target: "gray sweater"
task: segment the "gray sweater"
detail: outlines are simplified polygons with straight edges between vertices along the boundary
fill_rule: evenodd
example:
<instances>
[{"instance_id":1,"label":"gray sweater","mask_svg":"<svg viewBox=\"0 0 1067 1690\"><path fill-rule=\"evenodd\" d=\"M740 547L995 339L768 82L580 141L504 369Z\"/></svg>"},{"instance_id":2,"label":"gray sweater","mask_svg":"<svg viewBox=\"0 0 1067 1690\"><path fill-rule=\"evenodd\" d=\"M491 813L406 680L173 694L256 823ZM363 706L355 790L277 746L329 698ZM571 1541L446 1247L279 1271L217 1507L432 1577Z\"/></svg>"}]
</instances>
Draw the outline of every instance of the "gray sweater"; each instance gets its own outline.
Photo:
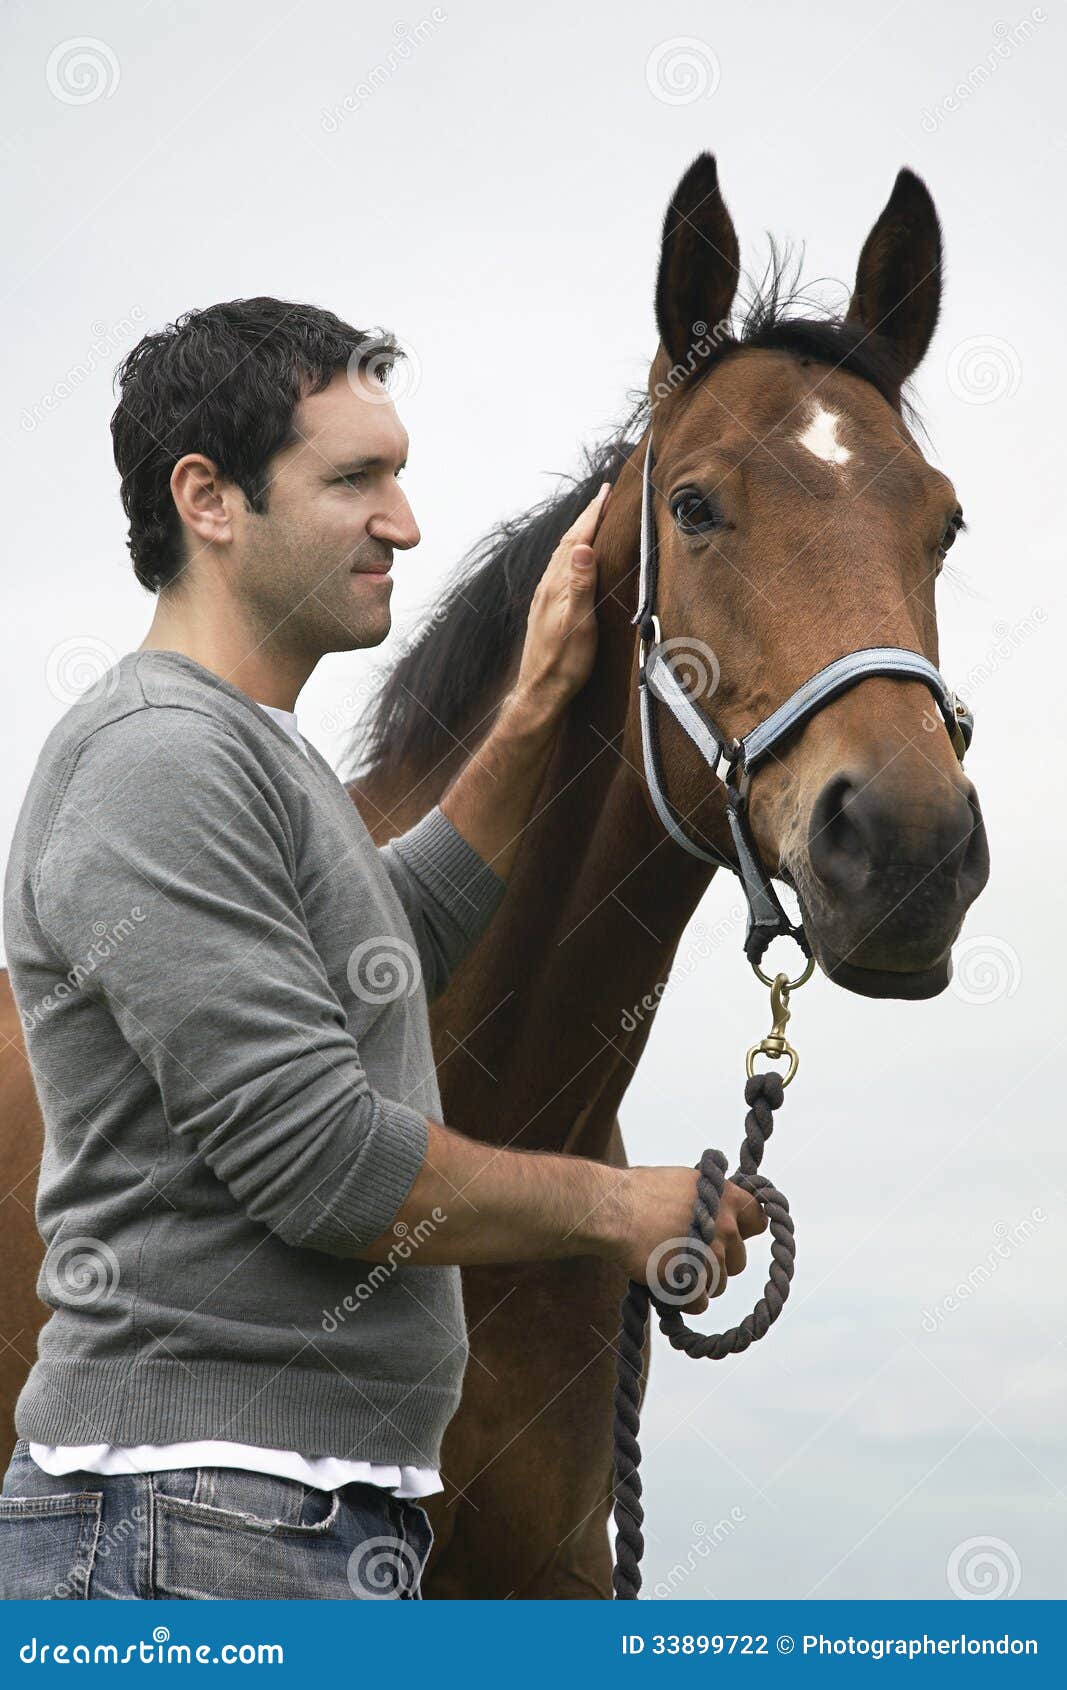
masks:
<instances>
[{"instance_id":1,"label":"gray sweater","mask_svg":"<svg viewBox=\"0 0 1067 1690\"><path fill-rule=\"evenodd\" d=\"M393 1223L426 1153L426 1114L441 1115L426 1007L488 923L505 885L436 807L411 831L378 849L344 787L313 746L308 755L242 691L180 653L130 652L63 717L44 745L20 813L6 875L4 913L8 965L46 1128L36 1217L47 1246L38 1292L53 1310L16 1412L19 1435L38 1442L134 1444L217 1438L320 1455L437 1466L442 1434L457 1405L468 1352L458 1268L418 1264L429 1221L405 1237L401 1227L384 1265L361 1260L361 1251Z\"/></svg>"}]
</instances>

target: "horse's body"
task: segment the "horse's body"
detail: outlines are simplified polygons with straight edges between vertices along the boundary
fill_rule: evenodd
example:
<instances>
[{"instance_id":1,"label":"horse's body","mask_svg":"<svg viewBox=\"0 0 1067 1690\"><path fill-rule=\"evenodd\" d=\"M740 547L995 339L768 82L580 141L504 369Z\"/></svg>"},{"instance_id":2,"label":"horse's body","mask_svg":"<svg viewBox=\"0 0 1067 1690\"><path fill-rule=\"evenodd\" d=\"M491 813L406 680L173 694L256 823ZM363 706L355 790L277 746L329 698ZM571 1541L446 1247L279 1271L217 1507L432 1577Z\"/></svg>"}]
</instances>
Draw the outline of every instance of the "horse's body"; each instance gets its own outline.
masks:
<instances>
[{"instance_id":1,"label":"horse's body","mask_svg":"<svg viewBox=\"0 0 1067 1690\"><path fill-rule=\"evenodd\" d=\"M646 405L636 435L604 452L584 484L496 538L480 571L464 577L427 639L397 664L378 706L349 790L379 844L428 811L477 742L514 673L530 597L554 544L606 474L617 482L597 543L599 649L592 677L570 707L497 916L432 1010L443 1110L449 1125L491 1143L625 1161L616 1117L651 1021L624 1012L656 999L711 870L670 841L651 807L642 772L633 627L642 441L652 414ZM752 331L688 358L693 331L727 319L736 285L736 241L710 159L699 160L680 186L666 224L656 301L661 347L652 369L664 628L716 659L716 715L736 734L834 656L869 645L894 644L937 658L932 576L955 499L945 478L927 466L901 420L899 386L923 354L937 316L939 236L930 196L905 172L863 251L848 325L790 327L765 311ZM425 1588L431 1597L609 1597L613 1346L625 1277L600 1259L463 1270L471 1353L461 1408L445 1435L445 1494L428 1502L437 1539ZM930 697L918 683L871 678L820 712L753 783L749 816L765 862L798 891L817 958L831 977L870 996L926 997L947 985L951 943L988 870L980 815L944 731L929 733ZM0 1008L9 1042L1 1069L7 1191L3 1406L13 1406L43 1313L31 1295L41 1247L28 1218L28 1195L40 1153L40 1119L6 982ZM694 838L729 849L723 808L690 744L669 720L660 736L664 776ZM683 485L713 516L691 525L677 489Z\"/></svg>"}]
</instances>

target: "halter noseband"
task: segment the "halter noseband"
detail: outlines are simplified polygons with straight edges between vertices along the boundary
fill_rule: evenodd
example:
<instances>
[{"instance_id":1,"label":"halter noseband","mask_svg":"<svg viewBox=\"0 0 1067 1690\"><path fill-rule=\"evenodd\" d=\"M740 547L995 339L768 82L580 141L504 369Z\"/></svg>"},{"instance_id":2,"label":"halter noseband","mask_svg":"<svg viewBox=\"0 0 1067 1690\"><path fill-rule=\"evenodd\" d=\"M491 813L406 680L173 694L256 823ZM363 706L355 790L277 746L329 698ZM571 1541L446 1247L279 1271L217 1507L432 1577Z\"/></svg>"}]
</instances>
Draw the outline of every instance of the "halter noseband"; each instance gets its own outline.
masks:
<instances>
[{"instance_id":1,"label":"halter noseband","mask_svg":"<svg viewBox=\"0 0 1067 1690\"><path fill-rule=\"evenodd\" d=\"M652 501L653 452L650 436L643 467L638 610L631 622L639 627L639 691L642 743L646 779L653 804L669 835L690 854L739 874L749 908L744 950L749 961L757 968L770 941L780 935L794 937L810 959L811 949L802 925L790 923L764 866L747 818L748 777L780 742L834 698L871 676L902 676L925 683L939 706L958 758L962 760L973 734L973 716L948 686L936 666L919 653L899 647L867 647L839 657L810 678L765 719L737 740L725 734L680 682L665 648L655 608L658 566L658 544ZM736 862L715 849L705 849L689 838L665 789L653 703L654 696L664 703L700 752L724 790Z\"/></svg>"}]
</instances>

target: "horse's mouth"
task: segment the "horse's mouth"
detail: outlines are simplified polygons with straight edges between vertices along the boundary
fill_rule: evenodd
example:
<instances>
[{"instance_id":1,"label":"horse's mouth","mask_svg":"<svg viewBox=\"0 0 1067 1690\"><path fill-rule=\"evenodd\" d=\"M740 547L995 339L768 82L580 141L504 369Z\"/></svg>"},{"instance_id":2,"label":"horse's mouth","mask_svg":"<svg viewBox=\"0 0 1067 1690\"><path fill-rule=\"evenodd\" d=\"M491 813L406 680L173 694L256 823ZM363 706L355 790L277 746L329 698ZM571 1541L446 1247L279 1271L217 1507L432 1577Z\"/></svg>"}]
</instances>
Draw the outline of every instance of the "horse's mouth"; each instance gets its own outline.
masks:
<instances>
[{"instance_id":1,"label":"horse's mouth","mask_svg":"<svg viewBox=\"0 0 1067 1690\"><path fill-rule=\"evenodd\" d=\"M937 996L947 988L952 976L951 944L944 944L944 939L922 943L912 939L913 961L871 967L856 960L860 946L856 946L836 951L824 935L830 923L820 921L814 916L788 867L782 864L777 877L789 885L797 896L802 921L818 967L832 983L854 994L871 998L919 1001ZM929 953L938 942L945 946L931 962L922 956L923 948Z\"/></svg>"},{"instance_id":2,"label":"horse's mouth","mask_svg":"<svg viewBox=\"0 0 1067 1690\"><path fill-rule=\"evenodd\" d=\"M951 955L949 951L933 965L923 968L869 968L834 956L825 946L815 943L813 947L821 969L833 983L855 994L878 999L891 998L916 1001L935 997L945 990L951 978Z\"/></svg>"}]
</instances>

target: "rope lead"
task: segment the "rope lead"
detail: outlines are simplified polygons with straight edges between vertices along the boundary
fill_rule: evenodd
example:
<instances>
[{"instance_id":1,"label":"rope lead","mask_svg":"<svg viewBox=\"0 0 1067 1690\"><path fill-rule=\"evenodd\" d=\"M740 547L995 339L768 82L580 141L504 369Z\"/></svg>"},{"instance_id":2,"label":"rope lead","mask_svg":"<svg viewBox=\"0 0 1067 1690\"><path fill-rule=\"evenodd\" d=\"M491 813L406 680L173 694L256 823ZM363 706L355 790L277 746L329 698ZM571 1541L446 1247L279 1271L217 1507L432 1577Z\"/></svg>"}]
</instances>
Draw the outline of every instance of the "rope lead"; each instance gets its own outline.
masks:
<instances>
[{"instance_id":1,"label":"rope lead","mask_svg":"<svg viewBox=\"0 0 1067 1690\"><path fill-rule=\"evenodd\" d=\"M673 1347L695 1358L721 1359L728 1354L739 1354L764 1335L778 1317L788 1297L795 1264L795 1237L787 1199L758 1169L774 1126L773 1112L783 1103L783 1080L776 1071L753 1074L744 1086L748 1108L738 1170L731 1181L752 1195L768 1218L772 1241L772 1263L762 1296L749 1316L725 1333L703 1334L686 1324L679 1309L658 1299L647 1284L631 1281L620 1311L621 1324L614 1403L614 1484L615 1562L612 1579L616 1600L636 1600L641 1586L640 1565L644 1547L639 1435L643 1353L650 1306L655 1308L660 1327ZM725 1178L726 1158L720 1150L706 1150L700 1162L691 1234L706 1252L712 1245Z\"/></svg>"}]
</instances>

